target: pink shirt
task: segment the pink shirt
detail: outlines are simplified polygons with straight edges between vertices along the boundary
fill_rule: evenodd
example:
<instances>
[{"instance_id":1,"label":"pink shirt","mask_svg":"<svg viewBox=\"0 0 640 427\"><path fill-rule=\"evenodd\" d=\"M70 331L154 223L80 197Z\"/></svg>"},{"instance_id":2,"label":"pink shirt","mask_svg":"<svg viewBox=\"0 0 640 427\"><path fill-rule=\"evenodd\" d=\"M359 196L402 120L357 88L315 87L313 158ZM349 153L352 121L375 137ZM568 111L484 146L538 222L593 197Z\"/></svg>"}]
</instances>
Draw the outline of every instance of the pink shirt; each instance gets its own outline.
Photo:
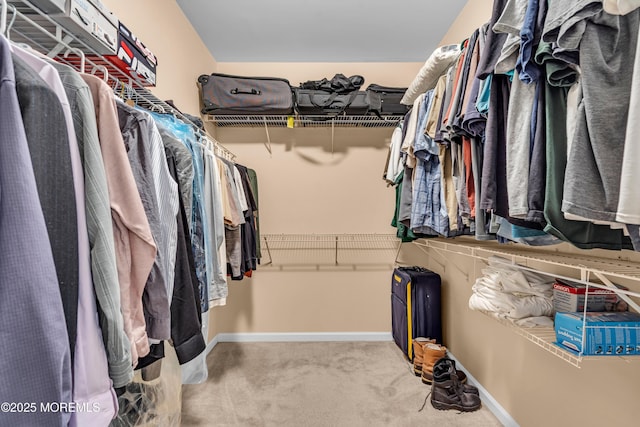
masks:
<instances>
[{"instance_id":1,"label":"pink shirt","mask_svg":"<svg viewBox=\"0 0 640 427\"><path fill-rule=\"evenodd\" d=\"M134 178L120 130L114 96L110 87L96 76L82 74L82 77L92 92L96 111L99 137L106 174L112 213L117 266L121 292L121 302L123 313L125 330L131 341L132 362L136 365L138 358L146 356L149 352L149 343L143 309L142 296L146 282L156 257L156 247Z\"/></svg>"}]
</instances>

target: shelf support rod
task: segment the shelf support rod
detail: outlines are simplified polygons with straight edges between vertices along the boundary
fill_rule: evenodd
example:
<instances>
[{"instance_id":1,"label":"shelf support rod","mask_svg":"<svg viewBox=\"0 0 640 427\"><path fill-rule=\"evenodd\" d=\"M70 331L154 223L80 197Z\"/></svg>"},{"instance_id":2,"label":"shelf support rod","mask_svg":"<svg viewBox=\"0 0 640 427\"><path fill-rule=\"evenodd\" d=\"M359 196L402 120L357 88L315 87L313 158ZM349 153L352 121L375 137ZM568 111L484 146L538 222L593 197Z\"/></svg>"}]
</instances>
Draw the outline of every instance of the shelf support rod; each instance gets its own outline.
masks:
<instances>
[{"instance_id":1,"label":"shelf support rod","mask_svg":"<svg viewBox=\"0 0 640 427\"><path fill-rule=\"evenodd\" d=\"M65 47L70 48L69 43L73 42L73 36L69 35L62 37L62 29L60 26L56 26L56 35L55 39L59 42L50 52L46 53L48 57L53 58L59 54Z\"/></svg>"},{"instance_id":2,"label":"shelf support rod","mask_svg":"<svg viewBox=\"0 0 640 427\"><path fill-rule=\"evenodd\" d=\"M338 244L339 238L336 234L335 239L335 264L337 267L338 263Z\"/></svg>"},{"instance_id":3,"label":"shelf support rod","mask_svg":"<svg viewBox=\"0 0 640 427\"><path fill-rule=\"evenodd\" d=\"M640 313L640 306L627 295L623 293L617 293L616 294L638 313ZM614 285L606 276L597 271L593 271L594 275L595 275L606 285L615 290L620 289ZM586 306L586 300L585 302L585 308Z\"/></svg>"},{"instance_id":4,"label":"shelf support rod","mask_svg":"<svg viewBox=\"0 0 640 427\"><path fill-rule=\"evenodd\" d=\"M334 142L335 126L335 122L333 119L331 122L331 146L332 158L334 154Z\"/></svg>"},{"instance_id":5,"label":"shelf support rod","mask_svg":"<svg viewBox=\"0 0 640 427\"><path fill-rule=\"evenodd\" d=\"M268 240L266 236L263 236L263 237L265 244L266 249L269 257L269 261L265 264L263 265L269 265L273 263L273 259L271 253Z\"/></svg>"},{"instance_id":6,"label":"shelf support rod","mask_svg":"<svg viewBox=\"0 0 640 427\"><path fill-rule=\"evenodd\" d=\"M402 246L402 240L401 240L398 245L398 246L395 257L394 262L394 264L398 264L398 260L399 256Z\"/></svg>"},{"instance_id":7,"label":"shelf support rod","mask_svg":"<svg viewBox=\"0 0 640 427\"><path fill-rule=\"evenodd\" d=\"M272 153L272 150L270 136L268 127L266 119L266 116L263 116L263 120L266 133L267 141L267 142L265 145L271 157Z\"/></svg>"}]
</instances>

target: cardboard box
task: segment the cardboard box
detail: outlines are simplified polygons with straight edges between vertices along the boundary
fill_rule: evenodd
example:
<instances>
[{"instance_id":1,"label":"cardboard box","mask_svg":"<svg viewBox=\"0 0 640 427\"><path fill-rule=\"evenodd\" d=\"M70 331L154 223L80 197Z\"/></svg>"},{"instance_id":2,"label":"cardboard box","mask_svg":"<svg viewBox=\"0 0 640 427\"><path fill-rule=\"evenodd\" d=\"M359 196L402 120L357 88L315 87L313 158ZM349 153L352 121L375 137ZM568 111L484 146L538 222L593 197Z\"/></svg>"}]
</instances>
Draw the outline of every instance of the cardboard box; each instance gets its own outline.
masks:
<instances>
[{"instance_id":1,"label":"cardboard box","mask_svg":"<svg viewBox=\"0 0 640 427\"><path fill-rule=\"evenodd\" d=\"M619 356L640 355L640 314L632 312L586 312L586 321L583 328L583 312L578 313L556 313L554 327L556 335L556 344L565 348L584 355L595 355L602 356L606 355ZM584 331L584 345L583 342L583 329Z\"/></svg>"},{"instance_id":2,"label":"cardboard box","mask_svg":"<svg viewBox=\"0 0 640 427\"><path fill-rule=\"evenodd\" d=\"M556 279L553 288L553 301L555 312L580 312L584 310L586 291L586 284L572 282ZM599 312L608 311L626 311L628 308L627 304L612 290L590 287L587 300L587 311L595 311ZM622 290L626 288L619 286Z\"/></svg>"},{"instance_id":3,"label":"cardboard box","mask_svg":"<svg viewBox=\"0 0 640 427\"><path fill-rule=\"evenodd\" d=\"M135 78L145 86L156 86L156 75L158 62L156 56L123 24L119 22L117 50L116 55L106 56L110 61L125 73Z\"/></svg>"},{"instance_id":4,"label":"cardboard box","mask_svg":"<svg viewBox=\"0 0 640 427\"><path fill-rule=\"evenodd\" d=\"M118 18L113 14L98 0L66 0L64 12L52 14L52 18L66 29L73 35L84 42L94 51L99 54L115 54L118 37Z\"/></svg>"}]
</instances>

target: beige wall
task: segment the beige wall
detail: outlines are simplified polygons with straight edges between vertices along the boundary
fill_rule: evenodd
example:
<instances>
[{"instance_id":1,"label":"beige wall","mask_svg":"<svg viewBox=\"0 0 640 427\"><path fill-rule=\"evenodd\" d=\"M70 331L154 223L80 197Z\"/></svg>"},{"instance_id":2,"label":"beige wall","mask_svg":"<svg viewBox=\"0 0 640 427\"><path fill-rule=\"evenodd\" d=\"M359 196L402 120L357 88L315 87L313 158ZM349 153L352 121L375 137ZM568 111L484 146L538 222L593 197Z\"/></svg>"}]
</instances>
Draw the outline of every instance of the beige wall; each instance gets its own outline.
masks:
<instances>
[{"instance_id":1,"label":"beige wall","mask_svg":"<svg viewBox=\"0 0 640 427\"><path fill-rule=\"evenodd\" d=\"M394 233L389 224L393 215L395 191L386 186L382 178L389 142L393 128L373 129L357 129L335 128L332 147L332 128L303 129L269 128L272 155L265 148L267 136L264 128L250 129L210 129L229 148L238 156L238 161L255 169L258 175L260 202L260 223L262 233L306 234L331 233ZM390 266L373 272L351 271L299 271L288 269L290 260L280 256L273 263L285 264L286 271L260 267L251 280L229 283L230 293L227 307L212 311L211 332L388 332L390 328L389 282ZM294 87L303 81L330 77L337 73L364 75L366 82L392 86L407 86L422 64L384 64L218 63L219 72L239 75L272 76L287 78ZM394 253L390 252L385 264L392 265ZM308 251L309 262L314 263L315 251ZM267 253L263 253L263 263L268 261Z\"/></svg>"},{"instance_id":2,"label":"beige wall","mask_svg":"<svg viewBox=\"0 0 640 427\"><path fill-rule=\"evenodd\" d=\"M199 75L213 73L216 69L216 62L185 16L175 0L101 0L158 58L157 86L150 89L160 100L172 99L182 112L198 115L200 107L196 82Z\"/></svg>"},{"instance_id":3,"label":"beige wall","mask_svg":"<svg viewBox=\"0 0 640 427\"><path fill-rule=\"evenodd\" d=\"M381 179L392 129L348 129L340 128L332 129L269 129L272 155L266 151L267 134L263 128L249 129L210 128L217 138L239 156L237 160L257 170L260 187L260 215L262 231L268 233L395 233L390 224L393 215L395 191L385 185ZM362 331L390 332L389 269L366 273L338 272L329 276L325 272L271 271L263 268L255 273L252 279L230 284L230 295L227 308L212 311L211 334L219 332L298 332L300 323L308 326L306 330L331 332ZM339 73L365 76L365 85L373 83L390 86L408 87L422 65L419 63L218 63L218 72L252 76L270 76L287 78L294 87L307 80L316 80ZM464 8L456 26L447 36L462 40L490 17L490 7L482 10L487 1L472 0L472 4ZM312 307L318 293L327 297L318 300L330 314L328 319L339 318L342 322L333 322L311 310L305 310L297 307ZM262 307L266 300L258 295L269 295L270 306ZM239 311L252 314L242 317L233 314ZM387 262L393 263L394 254L390 253ZM311 284L317 284L321 289L314 288Z\"/></svg>"},{"instance_id":4,"label":"beige wall","mask_svg":"<svg viewBox=\"0 0 640 427\"><path fill-rule=\"evenodd\" d=\"M471 35L474 30L490 19L493 2L492 0L469 0L449 29L441 41L439 45L455 44L460 43Z\"/></svg>"}]
</instances>

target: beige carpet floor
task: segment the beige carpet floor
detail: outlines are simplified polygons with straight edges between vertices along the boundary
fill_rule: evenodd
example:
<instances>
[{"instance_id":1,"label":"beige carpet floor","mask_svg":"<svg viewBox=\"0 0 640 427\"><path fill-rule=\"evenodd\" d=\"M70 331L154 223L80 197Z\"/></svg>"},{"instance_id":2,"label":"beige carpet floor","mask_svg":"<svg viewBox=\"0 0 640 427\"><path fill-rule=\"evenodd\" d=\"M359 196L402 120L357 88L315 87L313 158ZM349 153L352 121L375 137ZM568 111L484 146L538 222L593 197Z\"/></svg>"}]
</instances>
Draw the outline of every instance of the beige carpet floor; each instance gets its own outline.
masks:
<instances>
[{"instance_id":1,"label":"beige carpet floor","mask_svg":"<svg viewBox=\"0 0 640 427\"><path fill-rule=\"evenodd\" d=\"M209 379L204 384L183 386L181 425L185 427L198 426L280 426L288 427L431 426L445 427L456 426L488 427L501 425L492 413L484 407L473 413L435 410L428 400L423 410L419 411L430 389L411 373L409 364L393 342L337 342L299 343L219 343L208 356Z\"/></svg>"}]
</instances>

